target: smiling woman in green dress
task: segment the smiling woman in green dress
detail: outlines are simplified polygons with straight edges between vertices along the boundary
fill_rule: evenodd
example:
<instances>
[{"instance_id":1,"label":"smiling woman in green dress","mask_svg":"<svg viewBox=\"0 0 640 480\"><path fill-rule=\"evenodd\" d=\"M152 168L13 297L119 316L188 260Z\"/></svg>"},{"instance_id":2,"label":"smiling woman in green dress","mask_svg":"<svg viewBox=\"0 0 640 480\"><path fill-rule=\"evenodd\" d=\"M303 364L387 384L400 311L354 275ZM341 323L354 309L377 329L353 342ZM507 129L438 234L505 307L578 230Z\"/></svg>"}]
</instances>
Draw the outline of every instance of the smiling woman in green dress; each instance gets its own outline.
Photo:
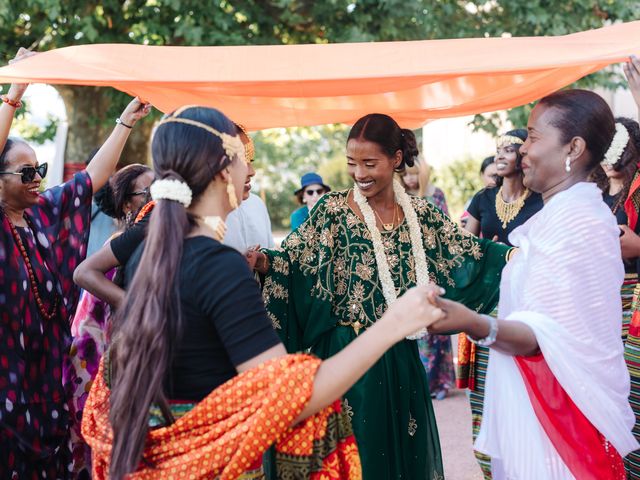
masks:
<instances>
[{"instance_id":1,"label":"smiling woman in green dress","mask_svg":"<svg viewBox=\"0 0 640 480\"><path fill-rule=\"evenodd\" d=\"M404 137L409 134L387 115L370 114L357 121L349 135L347 145L348 170L355 183L353 188L346 191L328 193L321 198L306 221L284 241L282 251L263 250L246 254L250 264L264 276L264 295L270 319L290 352L308 349L323 359L340 350L377 321L392 302L409 288L432 281L446 288L446 295L482 312L491 311L497 298L500 274L509 248L476 238L462 230L425 199L409 197L394 179L394 173L412 165L417 152ZM351 417L362 460L364 479L390 479L432 480L444 478L437 430L426 374L420 359L417 346L413 336L389 350L345 396L344 407Z\"/></svg>"}]
</instances>

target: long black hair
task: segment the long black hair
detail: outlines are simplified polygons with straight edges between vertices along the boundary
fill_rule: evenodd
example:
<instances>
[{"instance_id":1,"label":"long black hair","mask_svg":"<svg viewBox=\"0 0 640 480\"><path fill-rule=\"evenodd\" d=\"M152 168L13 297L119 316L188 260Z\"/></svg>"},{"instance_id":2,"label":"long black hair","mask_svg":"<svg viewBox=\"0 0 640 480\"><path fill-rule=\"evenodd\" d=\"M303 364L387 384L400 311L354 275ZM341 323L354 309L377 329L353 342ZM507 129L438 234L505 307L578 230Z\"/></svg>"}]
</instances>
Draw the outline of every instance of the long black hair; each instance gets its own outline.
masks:
<instances>
[{"instance_id":1,"label":"long black hair","mask_svg":"<svg viewBox=\"0 0 640 480\"><path fill-rule=\"evenodd\" d=\"M157 403L163 410L166 419L171 420L163 384L175 347L182 330L179 284L179 271L185 237L195 224L195 219L181 203L160 198L152 212L143 254L122 306L114 319L114 332L111 356L112 378L109 419L113 429L113 442L109 476L115 480L120 480L127 474L135 470L141 458L148 429L147 425L149 408L152 403ZM186 183L191 189L193 199L197 199L220 171L231 163L218 136L198 126L173 122L159 124L152 140L153 167L157 179L174 179ZM192 120L223 133L237 135L236 127L224 114L212 108L193 107L179 110L174 117Z\"/></svg>"}]
</instances>

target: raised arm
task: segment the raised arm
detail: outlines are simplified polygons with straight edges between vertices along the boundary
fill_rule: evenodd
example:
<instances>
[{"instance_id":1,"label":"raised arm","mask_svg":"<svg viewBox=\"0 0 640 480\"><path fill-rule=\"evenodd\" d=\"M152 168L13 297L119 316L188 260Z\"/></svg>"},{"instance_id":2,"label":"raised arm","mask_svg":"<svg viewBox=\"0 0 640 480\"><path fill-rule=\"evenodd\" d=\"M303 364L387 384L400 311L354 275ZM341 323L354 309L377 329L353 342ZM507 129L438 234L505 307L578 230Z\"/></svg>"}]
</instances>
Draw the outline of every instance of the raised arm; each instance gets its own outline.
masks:
<instances>
[{"instance_id":1,"label":"raised arm","mask_svg":"<svg viewBox=\"0 0 640 480\"><path fill-rule=\"evenodd\" d=\"M128 105L119 117L119 121L111 134L87 166L86 169L91 179L94 193L98 191L107 181L112 174L122 153L123 149L135 123L150 113L151 107L148 103L144 103L139 99L135 97Z\"/></svg>"},{"instance_id":2,"label":"raised arm","mask_svg":"<svg viewBox=\"0 0 640 480\"><path fill-rule=\"evenodd\" d=\"M640 60L634 55L632 55L629 62L623 65L623 69L626 77L628 81L629 88L632 94L638 109L638 116L640 119Z\"/></svg>"},{"instance_id":3,"label":"raised arm","mask_svg":"<svg viewBox=\"0 0 640 480\"><path fill-rule=\"evenodd\" d=\"M0 105L0 152L4 149L11 127L14 117L15 112L19 106L22 98L29 84L11 84L7 93L2 97L3 101ZM17 53L15 58L9 62L10 64L37 54L24 48L20 48Z\"/></svg>"}]
</instances>

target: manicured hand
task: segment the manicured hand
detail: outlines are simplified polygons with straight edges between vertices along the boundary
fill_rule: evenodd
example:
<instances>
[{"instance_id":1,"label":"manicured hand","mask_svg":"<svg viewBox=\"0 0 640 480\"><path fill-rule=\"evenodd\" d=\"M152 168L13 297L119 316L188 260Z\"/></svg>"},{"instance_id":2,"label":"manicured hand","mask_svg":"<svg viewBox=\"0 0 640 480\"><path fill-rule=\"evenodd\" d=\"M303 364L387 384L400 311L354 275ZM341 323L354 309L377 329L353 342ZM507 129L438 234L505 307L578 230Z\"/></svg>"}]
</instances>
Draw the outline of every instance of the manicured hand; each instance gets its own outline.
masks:
<instances>
[{"instance_id":1,"label":"manicured hand","mask_svg":"<svg viewBox=\"0 0 640 480\"><path fill-rule=\"evenodd\" d=\"M474 328L474 323L478 314L459 303L451 300L445 299L439 296L431 295L429 300L444 313L439 320L431 324L428 328L429 333L437 334L461 331L469 332L470 329Z\"/></svg>"},{"instance_id":2,"label":"manicured hand","mask_svg":"<svg viewBox=\"0 0 640 480\"><path fill-rule=\"evenodd\" d=\"M13 101L19 101L24 94L29 84L27 83L15 83L11 85L11 86L7 94L8 98ZM25 48L21 47L14 58L8 62L10 65L15 63L26 58L31 57L38 54L29 50Z\"/></svg>"},{"instance_id":3,"label":"manicured hand","mask_svg":"<svg viewBox=\"0 0 640 480\"><path fill-rule=\"evenodd\" d=\"M433 298L438 297L445 291L433 283L425 286L420 286L412 288L395 301L379 321L389 327L391 335L398 341L444 318L444 313L439 307L434 305Z\"/></svg>"},{"instance_id":4,"label":"manicured hand","mask_svg":"<svg viewBox=\"0 0 640 480\"><path fill-rule=\"evenodd\" d=\"M626 77L628 81L629 88L637 105L640 111L640 60L634 55L632 55L628 63L623 64L623 69Z\"/></svg>"},{"instance_id":5,"label":"manicured hand","mask_svg":"<svg viewBox=\"0 0 640 480\"><path fill-rule=\"evenodd\" d=\"M152 106L148 103L142 102L137 96L129 103L120 116L120 120L127 125L132 126L139 120L143 118L149 114L151 110Z\"/></svg>"}]
</instances>

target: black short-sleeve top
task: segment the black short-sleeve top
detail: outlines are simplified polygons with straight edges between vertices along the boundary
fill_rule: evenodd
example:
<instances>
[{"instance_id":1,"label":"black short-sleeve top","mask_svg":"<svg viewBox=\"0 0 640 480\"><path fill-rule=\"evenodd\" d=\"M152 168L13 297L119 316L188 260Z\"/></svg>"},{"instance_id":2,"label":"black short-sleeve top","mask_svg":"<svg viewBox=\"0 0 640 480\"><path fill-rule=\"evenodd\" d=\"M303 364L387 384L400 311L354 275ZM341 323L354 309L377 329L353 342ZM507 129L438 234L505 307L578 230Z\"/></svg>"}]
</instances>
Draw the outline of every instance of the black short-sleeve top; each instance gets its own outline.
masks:
<instances>
[{"instance_id":1,"label":"black short-sleeve top","mask_svg":"<svg viewBox=\"0 0 640 480\"><path fill-rule=\"evenodd\" d=\"M492 239L497 235L497 241L509 245L508 235L516 228L524 223L544 206L541 195L532 191L526 199L522 208L513 220L506 224L506 228L502 228L502 222L499 218L496 212L496 198L500 187L493 188L486 188L476 193L466 211L480 223L480 233L483 238Z\"/></svg>"},{"instance_id":2,"label":"black short-sleeve top","mask_svg":"<svg viewBox=\"0 0 640 480\"><path fill-rule=\"evenodd\" d=\"M165 383L166 392L172 400L200 401L214 389L236 375L236 367L280 343L279 339L267 315L259 287L251 273L244 257L237 251L209 237L199 236L185 239L179 277L182 320L182 332L175 347L175 353ZM141 244L135 251L127 263L125 274L129 284L140 260L144 244Z\"/></svg>"}]
</instances>

